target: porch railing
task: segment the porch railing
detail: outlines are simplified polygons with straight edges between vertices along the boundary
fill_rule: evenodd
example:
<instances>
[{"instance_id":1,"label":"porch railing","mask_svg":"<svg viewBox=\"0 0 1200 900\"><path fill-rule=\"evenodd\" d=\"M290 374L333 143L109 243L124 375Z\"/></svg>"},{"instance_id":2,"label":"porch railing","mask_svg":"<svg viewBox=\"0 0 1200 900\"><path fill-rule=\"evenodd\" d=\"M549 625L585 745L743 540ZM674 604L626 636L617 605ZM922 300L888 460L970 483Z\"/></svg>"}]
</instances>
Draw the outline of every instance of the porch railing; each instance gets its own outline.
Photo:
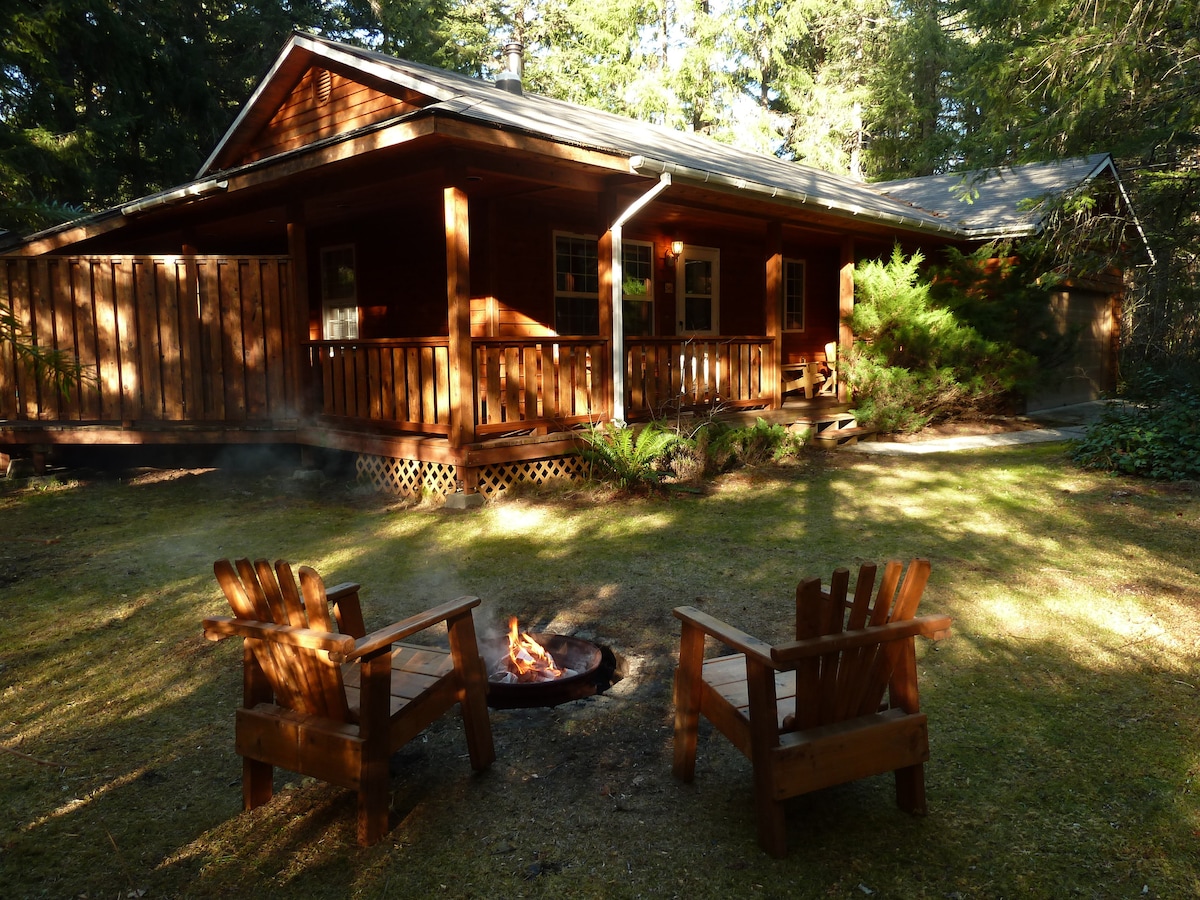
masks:
<instances>
[{"instance_id":1,"label":"porch railing","mask_svg":"<svg viewBox=\"0 0 1200 900\"><path fill-rule=\"evenodd\" d=\"M474 391L472 399L476 435L483 437L507 432L564 429L606 417L610 385L607 342L583 338L473 339ZM399 431L446 435L450 427L450 376L448 339L426 338L310 342L310 357L319 391L318 407L322 415L364 424L381 424Z\"/></svg>"},{"instance_id":2,"label":"porch railing","mask_svg":"<svg viewBox=\"0 0 1200 900\"><path fill-rule=\"evenodd\" d=\"M387 425L398 430L434 434L447 434L450 427L450 379L448 338L387 339L309 342L315 383L320 386L319 409L323 416Z\"/></svg>"},{"instance_id":3,"label":"porch railing","mask_svg":"<svg viewBox=\"0 0 1200 900\"><path fill-rule=\"evenodd\" d=\"M653 418L680 411L708 408L744 408L767 405L772 398L771 365L774 342L764 336L687 339L676 337L654 337L626 338L626 406L629 419Z\"/></svg>"},{"instance_id":4,"label":"porch railing","mask_svg":"<svg viewBox=\"0 0 1200 900\"><path fill-rule=\"evenodd\" d=\"M611 384L609 343L597 338L502 338L473 340L476 431L479 436L528 429L558 430L606 418L610 407Z\"/></svg>"}]
</instances>

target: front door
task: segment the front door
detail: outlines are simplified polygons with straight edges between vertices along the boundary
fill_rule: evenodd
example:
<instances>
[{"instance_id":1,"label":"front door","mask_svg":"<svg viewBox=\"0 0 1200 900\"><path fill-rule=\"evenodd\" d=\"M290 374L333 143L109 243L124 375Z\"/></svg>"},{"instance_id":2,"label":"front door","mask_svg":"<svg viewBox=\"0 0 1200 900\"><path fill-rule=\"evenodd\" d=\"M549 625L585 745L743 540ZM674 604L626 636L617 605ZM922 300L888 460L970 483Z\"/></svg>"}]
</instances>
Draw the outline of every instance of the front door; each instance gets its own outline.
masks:
<instances>
[{"instance_id":1,"label":"front door","mask_svg":"<svg viewBox=\"0 0 1200 900\"><path fill-rule=\"evenodd\" d=\"M719 333L719 250L715 248L698 247L685 245L676 262L677 335L715 335Z\"/></svg>"}]
</instances>

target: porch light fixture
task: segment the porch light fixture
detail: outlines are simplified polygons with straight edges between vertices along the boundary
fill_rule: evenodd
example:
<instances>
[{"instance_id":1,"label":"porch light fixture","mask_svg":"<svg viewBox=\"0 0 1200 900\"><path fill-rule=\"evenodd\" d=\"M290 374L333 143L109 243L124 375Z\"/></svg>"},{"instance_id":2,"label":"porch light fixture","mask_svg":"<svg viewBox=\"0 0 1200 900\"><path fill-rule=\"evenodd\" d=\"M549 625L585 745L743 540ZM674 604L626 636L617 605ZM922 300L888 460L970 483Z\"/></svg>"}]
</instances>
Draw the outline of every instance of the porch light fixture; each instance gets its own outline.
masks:
<instances>
[{"instance_id":1,"label":"porch light fixture","mask_svg":"<svg viewBox=\"0 0 1200 900\"><path fill-rule=\"evenodd\" d=\"M673 262L676 258L682 254L684 245L682 241L678 240L674 240L670 244L668 249L665 255L665 259L668 263Z\"/></svg>"}]
</instances>

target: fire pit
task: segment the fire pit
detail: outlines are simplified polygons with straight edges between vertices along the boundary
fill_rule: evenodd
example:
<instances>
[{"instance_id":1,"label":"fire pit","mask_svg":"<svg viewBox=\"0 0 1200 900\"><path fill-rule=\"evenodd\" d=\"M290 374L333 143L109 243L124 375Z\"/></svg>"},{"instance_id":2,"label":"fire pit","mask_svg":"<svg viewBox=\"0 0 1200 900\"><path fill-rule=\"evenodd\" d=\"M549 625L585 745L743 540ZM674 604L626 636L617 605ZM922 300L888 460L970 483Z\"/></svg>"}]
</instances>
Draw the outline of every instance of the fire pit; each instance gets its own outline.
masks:
<instances>
[{"instance_id":1,"label":"fire pit","mask_svg":"<svg viewBox=\"0 0 1200 900\"><path fill-rule=\"evenodd\" d=\"M489 679L488 705L494 708L506 709L555 706L568 701L590 696L597 692L604 659L602 649L589 641L563 635L544 633L530 634L519 632L516 619L511 619L509 638L484 643L483 652L488 665Z\"/></svg>"}]
</instances>

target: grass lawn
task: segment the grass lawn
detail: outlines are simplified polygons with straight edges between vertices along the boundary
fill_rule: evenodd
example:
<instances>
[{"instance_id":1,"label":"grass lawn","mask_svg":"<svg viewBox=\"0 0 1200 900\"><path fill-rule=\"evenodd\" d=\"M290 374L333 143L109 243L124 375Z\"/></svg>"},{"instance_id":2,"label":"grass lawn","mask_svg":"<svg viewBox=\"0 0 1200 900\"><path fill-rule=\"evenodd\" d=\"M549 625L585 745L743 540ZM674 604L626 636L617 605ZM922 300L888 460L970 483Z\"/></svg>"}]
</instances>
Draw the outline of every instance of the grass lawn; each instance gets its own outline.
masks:
<instances>
[{"instance_id":1,"label":"grass lawn","mask_svg":"<svg viewBox=\"0 0 1200 900\"><path fill-rule=\"evenodd\" d=\"M1200 808L1194 788L1200 761L1200 485L1136 482L1075 470L1056 444L908 458L815 454L797 467L744 470L716 481L703 495L618 501L581 494L508 499L473 512L405 508L341 484L313 485L282 477L203 471L64 477L62 481L0 485L0 895L13 898L320 897L845 897L849 898L1188 897L1200 896ZM471 593L484 598L481 625L517 614L528 629L585 633L624 657L629 675L605 695L550 710L492 712L498 762L481 777L471 774L458 721L446 717L393 759L393 831L373 849L354 844L354 800L350 793L278 770L273 802L249 814L240 812L240 761L233 751L233 711L240 698L240 646L203 640L199 620L228 610L211 574L214 558L279 555L320 569L328 581L359 580L369 628L452 597ZM718 735L702 727L696 781L686 786L671 779L671 680L679 636L671 607L689 603L770 641L786 637L795 582L867 559L930 557L934 572L921 609L955 617L951 638L918 647L923 709L930 715L929 816L915 819L896 809L891 777L869 779L791 801L786 860L768 858L755 843L749 765Z\"/></svg>"}]
</instances>

